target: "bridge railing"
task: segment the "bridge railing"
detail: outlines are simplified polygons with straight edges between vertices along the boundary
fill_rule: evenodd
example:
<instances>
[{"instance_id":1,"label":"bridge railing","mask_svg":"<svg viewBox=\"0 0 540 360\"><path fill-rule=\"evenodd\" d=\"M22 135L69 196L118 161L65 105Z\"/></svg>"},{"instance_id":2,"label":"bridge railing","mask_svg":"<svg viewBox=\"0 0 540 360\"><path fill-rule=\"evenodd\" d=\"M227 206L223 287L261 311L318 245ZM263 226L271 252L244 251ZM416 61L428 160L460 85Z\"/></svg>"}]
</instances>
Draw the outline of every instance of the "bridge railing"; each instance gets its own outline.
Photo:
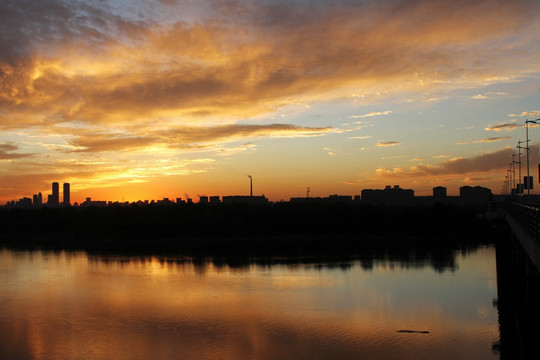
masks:
<instances>
[{"instance_id":1,"label":"bridge railing","mask_svg":"<svg viewBox=\"0 0 540 360\"><path fill-rule=\"evenodd\" d=\"M537 240L540 240L540 204L529 204L512 202L508 202L504 204L504 208L517 222L521 224L532 237Z\"/></svg>"}]
</instances>

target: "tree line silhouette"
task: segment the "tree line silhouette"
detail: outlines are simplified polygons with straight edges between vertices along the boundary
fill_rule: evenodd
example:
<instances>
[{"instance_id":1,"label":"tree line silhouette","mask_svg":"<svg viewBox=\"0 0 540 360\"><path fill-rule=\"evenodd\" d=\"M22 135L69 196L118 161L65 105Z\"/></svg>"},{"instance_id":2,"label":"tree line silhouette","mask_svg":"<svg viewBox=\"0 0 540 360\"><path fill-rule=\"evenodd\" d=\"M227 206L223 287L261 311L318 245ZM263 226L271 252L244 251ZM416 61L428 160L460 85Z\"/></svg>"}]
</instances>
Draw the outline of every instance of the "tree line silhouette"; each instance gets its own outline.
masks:
<instances>
[{"instance_id":1,"label":"tree line silhouette","mask_svg":"<svg viewBox=\"0 0 540 360\"><path fill-rule=\"evenodd\" d=\"M486 208L476 205L457 205L440 203L413 206L381 205L346 203L304 203L284 202L267 205L260 205L236 203L211 205L207 204L127 206L38 208L34 209L6 208L0 209L0 243L12 246L113 251L180 251L187 254L274 255L322 255L341 254L391 243L394 247L403 244L454 242L458 239L473 238L485 238L497 233L482 215Z\"/></svg>"}]
</instances>

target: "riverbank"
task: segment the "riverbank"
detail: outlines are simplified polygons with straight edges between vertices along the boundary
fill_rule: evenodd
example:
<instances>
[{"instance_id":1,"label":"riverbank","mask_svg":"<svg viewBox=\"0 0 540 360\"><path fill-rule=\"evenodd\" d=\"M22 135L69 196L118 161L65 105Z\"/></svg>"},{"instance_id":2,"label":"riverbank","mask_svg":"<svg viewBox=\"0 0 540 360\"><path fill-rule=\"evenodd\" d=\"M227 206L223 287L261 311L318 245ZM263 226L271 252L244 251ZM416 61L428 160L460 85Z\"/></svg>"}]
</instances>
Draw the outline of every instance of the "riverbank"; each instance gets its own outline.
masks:
<instances>
[{"instance_id":1,"label":"riverbank","mask_svg":"<svg viewBox=\"0 0 540 360\"><path fill-rule=\"evenodd\" d=\"M431 205L415 206L382 206L341 203L329 204L300 204L284 203L260 206L240 204L215 206L194 204L181 206L121 206L78 208L0 209L0 244L11 247L124 252L182 252L190 255L301 256L328 256L362 252L380 246L428 245L435 246L447 242L487 241L498 233L484 216L485 208L477 206L458 206L439 203Z\"/></svg>"}]
</instances>

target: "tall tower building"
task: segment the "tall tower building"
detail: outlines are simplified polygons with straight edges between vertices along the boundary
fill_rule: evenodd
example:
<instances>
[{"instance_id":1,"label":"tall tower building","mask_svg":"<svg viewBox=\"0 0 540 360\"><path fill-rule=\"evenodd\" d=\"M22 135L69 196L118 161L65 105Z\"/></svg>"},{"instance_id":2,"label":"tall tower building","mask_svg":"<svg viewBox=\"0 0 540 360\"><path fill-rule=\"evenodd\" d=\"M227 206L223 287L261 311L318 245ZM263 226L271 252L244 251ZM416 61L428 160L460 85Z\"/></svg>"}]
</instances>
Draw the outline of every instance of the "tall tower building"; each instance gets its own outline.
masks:
<instances>
[{"instance_id":1,"label":"tall tower building","mask_svg":"<svg viewBox=\"0 0 540 360\"><path fill-rule=\"evenodd\" d=\"M59 183L57 182L53 182L52 185L52 193L48 198L47 204L52 206L59 205Z\"/></svg>"},{"instance_id":2,"label":"tall tower building","mask_svg":"<svg viewBox=\"0 0 540 360\"><path fill-rule=\"evenodd\" d=\"M447 196L447 188L442 186L438 186L433 188L433 198L440 201L442 200L446 200Z\"/></svg>"},{"instance_id":3,"label":"tall tower building","mask_svg":"<svg viewBox=\"0 0 540 360\"><path fill-rule=\"evenodd\" d=\"M41 206L42 204L42 196L41 192L37 194L34 194L33 197L33 205L36 206Z\"/></svg>"},{"instance_id":4,"label":"tall tower building","mask_svg":"<svg viewBox=\"0 0 540 360\"><path fill-rule=\"evenodd\" d=\"M70 205L70 184L68 183L64 183L63 186L63 205Z\"/></svg>"}]
</instances>

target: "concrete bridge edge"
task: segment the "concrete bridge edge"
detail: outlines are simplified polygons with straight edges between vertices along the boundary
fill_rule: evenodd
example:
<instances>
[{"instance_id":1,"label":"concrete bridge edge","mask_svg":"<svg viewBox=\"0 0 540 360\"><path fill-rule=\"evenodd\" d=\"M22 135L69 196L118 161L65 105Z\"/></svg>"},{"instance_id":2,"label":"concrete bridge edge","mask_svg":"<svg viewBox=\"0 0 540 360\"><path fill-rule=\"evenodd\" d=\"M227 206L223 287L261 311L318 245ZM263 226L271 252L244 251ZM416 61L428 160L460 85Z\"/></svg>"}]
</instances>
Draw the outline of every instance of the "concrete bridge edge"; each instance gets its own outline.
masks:
<instances>
[{"instance_id":1,"label":"concrete bridge edge","mask_svg":"<svg viewBox=\"0 0 540 360\"><path fill-rule=\"evenodd\" d=\"M527 230L520 224L506 211L505 217L506 221L512 230L514 234L528 255L532 263L534 264L538 271L540 271L540 246L533 236L531 236Z\"/></svg>"}]
</instances>

